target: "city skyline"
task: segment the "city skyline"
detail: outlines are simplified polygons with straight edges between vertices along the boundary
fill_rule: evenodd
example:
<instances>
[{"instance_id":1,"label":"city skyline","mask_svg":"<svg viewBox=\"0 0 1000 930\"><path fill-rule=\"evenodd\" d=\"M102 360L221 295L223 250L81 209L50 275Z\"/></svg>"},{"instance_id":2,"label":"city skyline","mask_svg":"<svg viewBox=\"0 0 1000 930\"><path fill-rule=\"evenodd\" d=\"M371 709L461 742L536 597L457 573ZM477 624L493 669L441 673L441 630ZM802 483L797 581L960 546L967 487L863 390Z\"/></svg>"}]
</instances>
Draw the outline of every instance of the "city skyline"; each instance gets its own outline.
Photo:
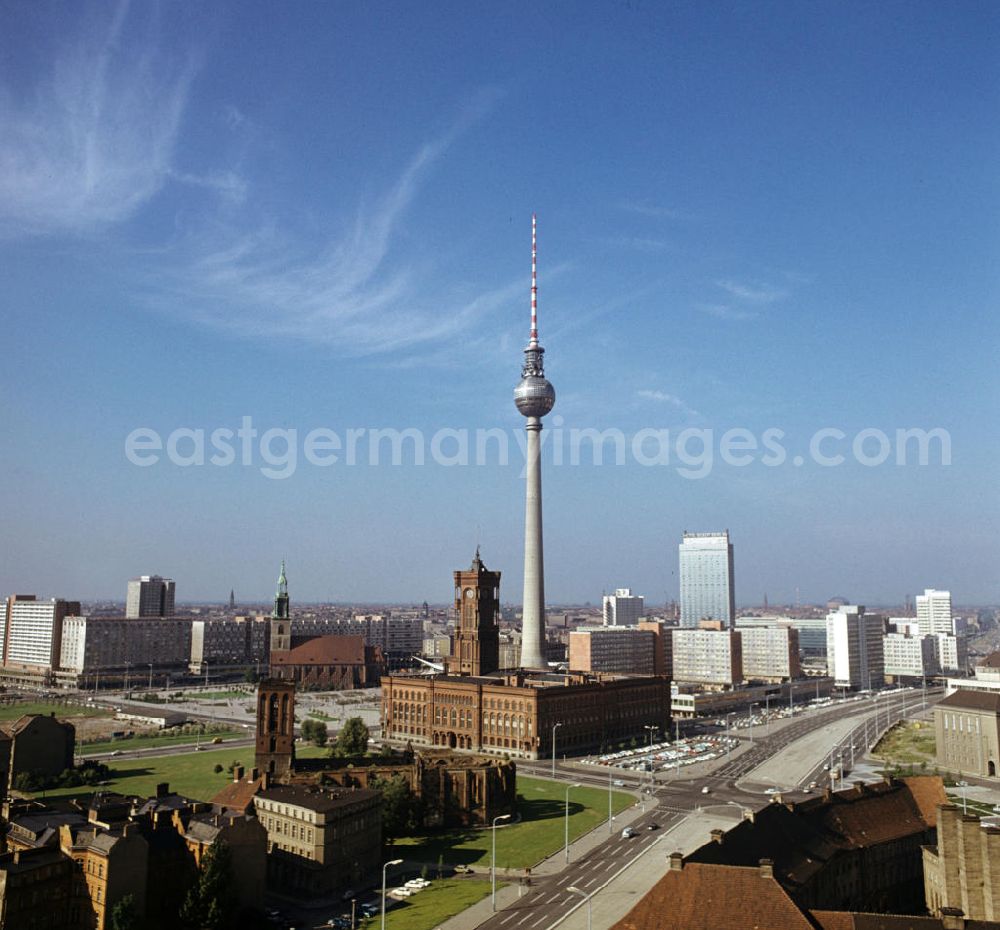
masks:
<instances>
[{"instance_id":1,"label":"city skyline","mask_svg":"<svg viewBox=\"0 0 1000 930\"><path fill-rule=\"evenodd\" d=\"M0 380L4 395L6 543L0 591L86 599L122 598L125 579L154 570L178 581L181 602L238 596L266 602L275 563L287 557L299 602L448 602L448 571L479 544L511 594L522 589L524 475L509 392L529 297L524 245L531 213L540 215L544 337L561 397L543 432L554 449L561 430L618 430L630 441L644 430L712 430L713 468L686 476L677 458L654 468L637 461L556 466L546 457L546 601L583 604L627 583L654 604L679 597L676 546L683 530L729 526L738 549L737 602L820 603L837 593L863 604L895 603L930 586L954 592L957 603L997 603L1000 505L993 475L1000 442L983 412L998 407L995 245L999 10L992 4L822 10L777 3L725 10L594 3L498 11L288 7L278 19L266 3L189 8L19 6L2 13L12 52L0 65L0 253L5 266L8 349ZM265 430L396 430L431 438L448 430L504 429L515 453L509 465L306 466L276 481L253 465L132 464L125 451L133 431L236 431L245 416ZM851 440L871 429L893 438L899 429L945 430L952 463L867 465L851 454ZM719 443L728 430L785 432L783 465L725 463ZM806 454L812 437L829 428L844 432L823 445L848 457L833 468Z\"/></svg>"}]
</instances>

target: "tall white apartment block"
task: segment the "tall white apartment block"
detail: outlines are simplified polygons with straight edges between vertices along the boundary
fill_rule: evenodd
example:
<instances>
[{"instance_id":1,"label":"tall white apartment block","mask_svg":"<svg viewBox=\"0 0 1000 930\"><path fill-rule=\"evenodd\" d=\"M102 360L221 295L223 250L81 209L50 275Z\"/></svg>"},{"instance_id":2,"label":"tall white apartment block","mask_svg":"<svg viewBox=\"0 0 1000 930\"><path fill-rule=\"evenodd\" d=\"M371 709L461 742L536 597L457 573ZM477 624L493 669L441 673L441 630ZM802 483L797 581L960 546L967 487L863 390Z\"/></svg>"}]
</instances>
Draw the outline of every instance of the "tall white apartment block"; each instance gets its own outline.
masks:
<instances>
[{"instance_id":1,"label":"tall white apartment block","mask_svg":"<svg viewBox=\"0 0 1000 930\"><path fill-rule=\"evenodd\" d=\"M917 619L921 635L951 634L955 633L952 616L951 592L932 589L925 589L924 594L915 596Z\"/></svg>"},{"instance_id":2,"label":"tall white apartment block","mask_svg":"<svg viewBox=\"0 0 1000 930\"><path fill-rule=\"evenodd\" d=\"M618 588L613 595L603 595L603 626L634 626L641 620L644 610L644 597L640 595L633 595L630 588Z\"/></svg>"},{"instance_id":3,"label":"tall white apartment block","mask_svg":"<svg viewBox=\"0 0 1000 930\"><path fill-rule=\"evenodd\" d=\"M38 601L34 595L15 595L7 599L0 611L3 615L2 636L4 665L37 667L43 669L50 669L57 665L59 660L63 619L68 615L80 613L80 604L58 598Z\"/></svg>"},{"instance_id":4,"label":"tall white apartment block","mask_svg":"<svg viewBox=\"0 0 1000 930\"><path fill-rule=\"evenodd\" d=\"M175 584L174 580L154 575L145 575L129 580L127 589L126 610L126 618L133 619L149 617L172 617L175 612Z\"/></svg>"},{"instance_id":5,"label":"tall white apartment block","mask_svg":"<svg viewBox=\"0 0 1000 930\"><path fill-rule=\"evenodd\" d=\"M875 689L884 686L884 653L883 638L885 621L881 614L866 614L864 606L844 605L827 615L827 658L828 674L833 677L836 686L861 690Z\"/></svg>"},{"instance_id":6,"label":"tall white apartment block","mask_svg":"<svg viewBox=\"0 0 1000 930\"><path fill-rule=\"evenodd\" d=\"M721 627L720 621L717 629L675 629L671 631L672 643L673 681L723 686L732 686L744 680L742 660L741 633Z\"/></svg>"},{"instance_id":7,"label":"tall white apartment block","mask_svg":"<svg viewBox=\"0 0 1000 930\"><path fill-rule=\"evenodd\" d=\"M736 612L733 561L733 548L727 530L722 533L684 533L679 549L680 589L681 611L680 624L681 628L696 628L701 620L720 620L729 628L733 627Z\"/></svg>"}]
</instances>

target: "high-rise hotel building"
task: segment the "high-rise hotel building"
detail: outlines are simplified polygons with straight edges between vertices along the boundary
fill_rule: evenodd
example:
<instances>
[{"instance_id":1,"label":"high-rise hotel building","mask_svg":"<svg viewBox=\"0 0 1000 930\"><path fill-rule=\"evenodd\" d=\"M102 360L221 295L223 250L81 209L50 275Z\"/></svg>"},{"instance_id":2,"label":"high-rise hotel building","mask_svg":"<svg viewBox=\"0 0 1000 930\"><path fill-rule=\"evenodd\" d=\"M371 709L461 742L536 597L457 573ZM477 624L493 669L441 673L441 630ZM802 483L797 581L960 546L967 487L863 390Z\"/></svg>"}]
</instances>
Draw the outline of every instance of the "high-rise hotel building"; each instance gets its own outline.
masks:
<instances>
[{"instance_id":1,"label":"high-rise hotel building","mask_svg":"<svg viewBox=\"0 0 1000 930\"><path fill-rule=\"evenodd\" d=\"M719 620L728 628L733 628L736 613L735 602L733 548L727 530L721 533L684 533L679 549L680 587L681 610L680 627L694 629L703 620Z\"/></svg>"},{"instance_id":2,"label":"high-rise hotel building","mask_svg":"<svg viewBox=\"0 0 1000 930\"><path fill-rule=\"evenodd\" d=\"M175 584L174 580L154 575L145 575L130 580L127 587L126 618L133 619L152 617L172 617L175 611Z\"/></svg>"}]
</instances>

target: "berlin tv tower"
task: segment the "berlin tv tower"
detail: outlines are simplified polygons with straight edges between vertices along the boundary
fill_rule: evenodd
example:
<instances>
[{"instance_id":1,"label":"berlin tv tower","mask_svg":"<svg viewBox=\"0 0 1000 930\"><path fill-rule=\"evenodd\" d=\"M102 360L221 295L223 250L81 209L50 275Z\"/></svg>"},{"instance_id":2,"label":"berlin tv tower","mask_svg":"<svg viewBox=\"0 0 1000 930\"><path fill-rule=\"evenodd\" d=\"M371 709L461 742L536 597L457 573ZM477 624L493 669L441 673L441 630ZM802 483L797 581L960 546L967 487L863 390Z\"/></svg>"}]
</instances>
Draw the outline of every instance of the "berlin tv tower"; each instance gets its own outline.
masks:
<instances>
[{"instance_id":1,"label":"berlin tv tower","mask_svg":"<svg viewBox=\"0 0 1000 930\"><path fill-rule=\"evenodd\" d=\"M545 614L540 444L541 418L552 410L555 402L555 389L545 377L543 365L544 348L538 343L537 314L537 267L536 216L532 214L531 326L529 342L524 351L525 356L521 379L514 392L514 399L518 410L526 419L527 442L523 612L520 667L525 668L547 668L544 653L544 626Z\"/></svg>"}]
</instances>

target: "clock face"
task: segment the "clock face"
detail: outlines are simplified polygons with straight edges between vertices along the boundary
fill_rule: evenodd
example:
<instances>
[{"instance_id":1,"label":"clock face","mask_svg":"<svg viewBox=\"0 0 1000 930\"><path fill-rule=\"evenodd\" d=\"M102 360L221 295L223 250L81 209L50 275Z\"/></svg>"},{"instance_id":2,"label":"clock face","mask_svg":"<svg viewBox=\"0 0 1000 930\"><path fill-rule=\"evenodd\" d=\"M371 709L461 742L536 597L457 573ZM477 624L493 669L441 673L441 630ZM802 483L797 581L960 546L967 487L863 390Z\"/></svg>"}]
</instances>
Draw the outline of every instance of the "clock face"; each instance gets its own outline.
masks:
<instances>
[{"instance_id":1,"label":"clock face","mask_svg":"<svg viewBox=\"0 0 1000 930\"><path fill-rule=\"evenodd\" d=\"M468 587L465 591L465 595L466 599L472 599L474 595L474 590Z\"/></svg>"}]
</instances>

